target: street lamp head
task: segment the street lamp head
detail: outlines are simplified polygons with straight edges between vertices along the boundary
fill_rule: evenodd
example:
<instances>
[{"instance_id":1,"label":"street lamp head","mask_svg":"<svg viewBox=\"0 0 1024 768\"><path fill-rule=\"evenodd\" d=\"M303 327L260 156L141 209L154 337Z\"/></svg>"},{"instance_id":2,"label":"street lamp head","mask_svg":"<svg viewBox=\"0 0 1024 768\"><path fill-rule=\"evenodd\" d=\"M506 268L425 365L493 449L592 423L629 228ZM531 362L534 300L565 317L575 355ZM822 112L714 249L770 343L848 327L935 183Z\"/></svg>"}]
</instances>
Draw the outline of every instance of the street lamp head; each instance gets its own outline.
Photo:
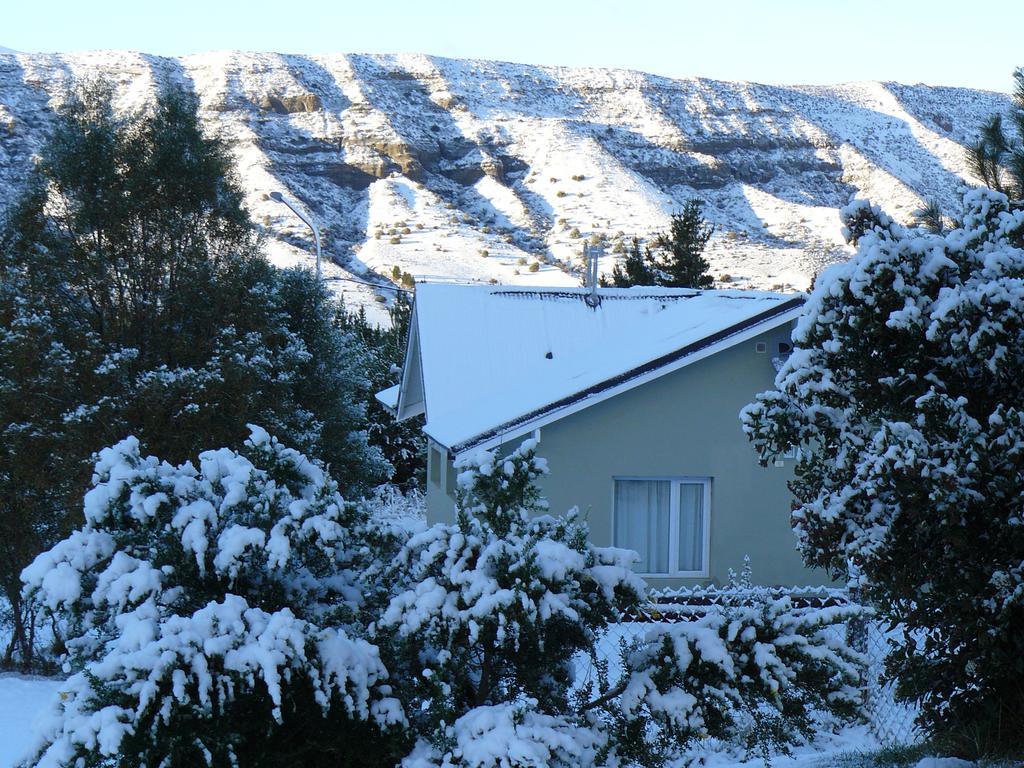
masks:
<instances>
[{"instance_id":1,"label":"street lamp head","mask_svg":"<svg viewBox=\"0 0 1024 768\"><path fill-rule=\"evenodd\" d=\"M297 208L277 191L271 191L268 196L272 200L284 204L293 212L309 227L313 234L316 248L316 275L318 282L321 278L321 238L319 229L313 220Z\"/></svg>"}]
</instances>

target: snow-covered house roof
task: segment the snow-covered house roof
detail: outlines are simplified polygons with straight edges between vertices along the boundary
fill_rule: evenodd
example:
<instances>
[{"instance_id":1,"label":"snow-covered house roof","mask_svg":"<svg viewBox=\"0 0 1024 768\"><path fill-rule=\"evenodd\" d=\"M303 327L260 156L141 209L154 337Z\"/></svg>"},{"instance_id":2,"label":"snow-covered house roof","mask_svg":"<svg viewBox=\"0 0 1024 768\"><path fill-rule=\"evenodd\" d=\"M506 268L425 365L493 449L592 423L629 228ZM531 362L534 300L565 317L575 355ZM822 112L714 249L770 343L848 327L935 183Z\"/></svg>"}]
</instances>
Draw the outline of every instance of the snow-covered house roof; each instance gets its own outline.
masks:
<instances>
[{"instance_id":1,"label":"snow-covered house roof","mask_svg":"<svg viewBox=\"0 0 1024 768\"><path fill-rule=\"evenodd\" d=\"M378 393L377 399L402 419L426 413L425 433L456 455L478 447L491 447L689 364L795 318L803 308L804 296L748 291L703 291L662 288L599 289L600 304L591 307L584 288L534 288L426 283L417 288L401 384Z\"/></svg>"}]
</instances>

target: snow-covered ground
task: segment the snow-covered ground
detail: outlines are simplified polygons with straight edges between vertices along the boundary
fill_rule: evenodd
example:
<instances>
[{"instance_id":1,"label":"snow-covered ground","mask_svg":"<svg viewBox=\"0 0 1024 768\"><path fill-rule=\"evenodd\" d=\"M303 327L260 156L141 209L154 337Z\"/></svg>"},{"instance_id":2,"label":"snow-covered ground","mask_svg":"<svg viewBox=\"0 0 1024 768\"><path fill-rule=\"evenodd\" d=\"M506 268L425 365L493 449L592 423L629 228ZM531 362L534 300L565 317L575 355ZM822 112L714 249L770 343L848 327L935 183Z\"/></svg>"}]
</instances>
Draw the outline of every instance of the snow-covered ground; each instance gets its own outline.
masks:
<instances>
[{"instance_id":1,"label":"snow-covered ground","mask_svg":"<svg viewBox=\"0 0 1024 768\"><path fill-rule=\"evenodd\" d=\"M868 731L866 726L855 726L836 734L821 737L814 745L793 748L791 756L773 755L770 762L771 768L835 768L838 757L855 753L872 751L878 749L878 743ZM744 759L736 754L717 745L709 745L705 747L697 746L690 751L690 756L700 759L694 762L703 768L766 768L765 761L761 758Z\"/></svg>"},{"instance_id":2,"label":"snow-covered ground","mask_svg":"<svg viewBox=\"0 0 1024 768\"><path fill-rule=\"evenodd\" d=\"M0 673L0 768L12 768L30 747L34 721L45 709L54 696L58 694L61 682L59 680Z\"/></svg>"},{"instance_id":3,"label":"snow-covered ground","mask_svg":"<svg viewBox=\"0 0 1024 768\"><path fill-rule=\"evenodd\" d=\"M31 743L33 722L60 690L60 680L26 677L4 673L0 678L0 768L13 768ZM817 746L797 749L792 757L774 757L771 764L776 768L824 768L829 765L829 758L836 754L876 747L873 740L863 727L856 727L824 740ZM737 762L735 757L716 749L705 750L707 768L722 768L741 765L750 768L761 768L763 762L759 759Z\"/></svg>"},{"instance_id":4,"label":"snow-covered ground","mask_svg":"<svg viewBox=\"0 0 1024 768\"><path fill-rule=\"evenodd\" d=\"M32 743L33 723L60 691L61 680L0 673L0 768L14 768ZM880 746L865 726L855 726L834 734L822 736L814 745L796 748L791 756L772 756L771 768L832 768L840 758L875 750ZM746 760L716 744L693 747L692 757L702 757L704 768L764 768L764 761L759 758ZM919 763L918 768L966 768L971 764L950 759L926 758Z\"/></svg>"}]
</instances>

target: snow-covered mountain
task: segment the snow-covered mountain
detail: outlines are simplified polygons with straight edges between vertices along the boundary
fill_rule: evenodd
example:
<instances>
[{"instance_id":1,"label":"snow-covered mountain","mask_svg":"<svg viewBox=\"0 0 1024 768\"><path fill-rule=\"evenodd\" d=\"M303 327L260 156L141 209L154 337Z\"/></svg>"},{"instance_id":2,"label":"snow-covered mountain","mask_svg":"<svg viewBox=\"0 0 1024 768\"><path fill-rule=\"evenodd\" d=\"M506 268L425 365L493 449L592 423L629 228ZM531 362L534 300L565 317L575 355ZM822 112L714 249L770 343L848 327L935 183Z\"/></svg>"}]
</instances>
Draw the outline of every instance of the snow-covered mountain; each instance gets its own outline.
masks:
<instances>
[{"instance_id":1,"label":"snow-covered mountain","mask_svg":"<svg viewBox=\"0 0 1024 768\"><path fill-rule=\"evenodd\" d=\"M987 114L1007 108L1006 94L954 88L870 82L841 85L781 87L703 79L672 79L624 70L556 68L411 55L344 55L304 56L223 52L169 59L125 51L64 55L0 55L0 206L9 202L46 133L54 108L76 79L103 74L115 83L121 107L142 104L162 82L178 82L196 90L207 126L232 142L254 219L267 229L272 256L282 263L309 263L310 239L302 223L267 194L280 189L310 210L325 230L325 251L335 263L324 271L338 289L369 305L375 292L351 279L384 285L395 267L420 279L490 280L522 284L578 284L581 246L589 238L607 245L606 272L622 242L666 228L669 214L690 196L700 195L718 229L708 251L715 276L732 287L805 288L817 268L844 255L836 210L855 194L869 197L904 220L929 196L952 205L969 176L962 149Z\"/></svg>"}]
</instances>

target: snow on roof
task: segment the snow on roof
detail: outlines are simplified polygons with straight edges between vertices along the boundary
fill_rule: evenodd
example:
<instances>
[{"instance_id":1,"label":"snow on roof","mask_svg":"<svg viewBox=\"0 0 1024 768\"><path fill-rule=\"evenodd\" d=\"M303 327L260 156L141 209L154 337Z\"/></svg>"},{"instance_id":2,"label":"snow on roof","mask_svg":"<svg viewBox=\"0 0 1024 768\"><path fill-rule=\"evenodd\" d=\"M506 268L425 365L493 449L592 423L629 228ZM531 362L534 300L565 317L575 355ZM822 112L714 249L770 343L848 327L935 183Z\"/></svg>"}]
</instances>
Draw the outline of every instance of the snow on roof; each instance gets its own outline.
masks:
<instances>
[{"instance_id":1,"label":"snow on roof","mask_svg":"<svg viewBox=\"0 0 1024 768\"><path fill-rule=\"evenodd\" d=\"M400 385L395 385L386 389L376 393L375 398L387 409L393 412L396 410L399 396Z\"/></svg>"},{"instance_id":2,"label":"snow on roof","mask_svg":"<svg viewBox=\"0 0 1024 768\"><path fill-rule=\"evenodd\" d=\"M795 317L803 303L803 296L749 291L703 291L663 288L599 289L600 305L588 306L585 288L538 288L425 283L417 286L407 367L421 366L422 392L427 419L424 430L434 440L457 453L482 444L496 434L519 428L536 428L538 419L613 389L627 388L686 364L687 355L736 343L735 335L758 325L757 333ZM402 403L417 400L417 393L402 392ZM390 389L378 396L391 398Z\"/></svg>"}]
</instances>

